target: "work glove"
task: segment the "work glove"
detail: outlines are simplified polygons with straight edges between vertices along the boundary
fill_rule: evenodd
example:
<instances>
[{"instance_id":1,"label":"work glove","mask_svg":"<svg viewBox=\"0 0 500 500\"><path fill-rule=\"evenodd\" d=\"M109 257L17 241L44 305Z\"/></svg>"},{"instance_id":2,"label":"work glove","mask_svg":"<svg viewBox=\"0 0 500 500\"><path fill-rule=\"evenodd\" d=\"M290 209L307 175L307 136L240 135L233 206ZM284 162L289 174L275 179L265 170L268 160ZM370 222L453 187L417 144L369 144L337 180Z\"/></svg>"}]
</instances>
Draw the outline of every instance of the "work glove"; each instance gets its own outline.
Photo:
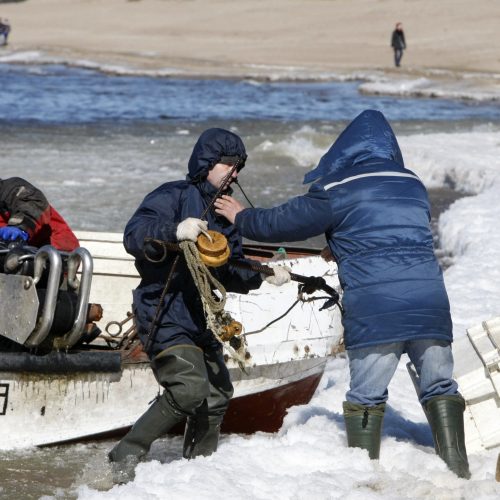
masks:
<instances>
[{"instance_id":1,"label":"work glove","mask_svg":"<svg viewBox=\"0 0 500 500\"><path fill-rule=\"evenodd\" d=\"M14 241L20 239L24 241L27 241L29 237L28 233L19 228L15 226L5 226L0 228L0 239L7 241Z\"/></svg>"},{"instance_id":2,"label":"work glove","mask_svg":"<svg viewBox=\"0 0 500 500\"><path fill-rule=\"evenodd\" d=\"M177 226L176 235L178 241L188 240L196 242L198 236L204 231L208 231L208 223L200 219L190 217L184 220Z\"/></svg>"},{"instance_id":3,"label":"work glove","mask_svg":"<svg viewBox=\"0 0 500 500\"><path fill-rule=\"evenodd\" d=\"M264 278L266 282L276 286L280 286L291 281L291 274L290 276L291 269L286 266L273 266L274 275L268 276Z\"/></svg>"}]
</instances>

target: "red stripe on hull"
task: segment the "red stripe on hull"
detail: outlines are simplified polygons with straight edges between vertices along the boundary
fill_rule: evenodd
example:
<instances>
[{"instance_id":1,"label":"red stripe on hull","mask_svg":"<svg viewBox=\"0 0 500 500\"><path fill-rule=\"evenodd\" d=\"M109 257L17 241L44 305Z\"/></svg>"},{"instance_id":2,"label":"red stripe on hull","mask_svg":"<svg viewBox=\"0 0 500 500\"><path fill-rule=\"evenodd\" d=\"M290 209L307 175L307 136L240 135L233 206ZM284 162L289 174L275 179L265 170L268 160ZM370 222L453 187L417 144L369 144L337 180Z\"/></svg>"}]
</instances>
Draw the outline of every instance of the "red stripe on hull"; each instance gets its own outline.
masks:
<instances>
[{"instance_id":1,"label":"red stripe on hull","mask_svg":"<svg viewBox=\"0 0 500 500\"><path fill-rule=\"evenodd\" d=\"M251 434L259 431L273 433L278 431L281 427L288 408L295 405L307 404L312 397L324 372L321 372L276 388L232 399L223 421L221 429L223 433L232 433ZM123 436L132 428L128 426L108 431L38 446L44 447L65 443L81 442L91 440L115 438ZM183 434L185 423L181 422L169 431L169 434Z\"/></svg>"},{"instance_id":2,"label":"red stripe on hull","mask_svg":"<svg viewBox=\"0 0 500 500\"><path fill-rule=\"evenodd\" d=\"M251 434L258 431L271 432L277 432L281 427L288 408L295 405L300 405L308 403L312 397L322 376L322 372L297 381L272 389L231 400L230 404L225 416L221 429L223 433L240 433Z\"/></svg>"}]
</instances>

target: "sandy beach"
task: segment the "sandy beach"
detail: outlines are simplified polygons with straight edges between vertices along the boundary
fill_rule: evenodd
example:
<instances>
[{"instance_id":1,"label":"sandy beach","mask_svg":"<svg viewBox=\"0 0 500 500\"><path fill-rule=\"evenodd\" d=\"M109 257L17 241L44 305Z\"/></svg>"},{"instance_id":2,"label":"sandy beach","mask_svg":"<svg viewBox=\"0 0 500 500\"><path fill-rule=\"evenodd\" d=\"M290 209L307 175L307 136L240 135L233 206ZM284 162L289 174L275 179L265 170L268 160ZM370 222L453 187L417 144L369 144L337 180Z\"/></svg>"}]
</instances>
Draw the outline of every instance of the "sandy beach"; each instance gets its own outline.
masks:
<instances>
[{"instance_id":1,"label":"sandy beach","mask_svg":"<svg viewBox=\"0 0 500 500\"><path fill-rule=\"evenodd\" d=\"M295 75L316 77L330 74L351 74L356 71L378 71L395 78L423 76L451 81L468 73L471 84L480 84L500 93L500 32L497 27L500 16L500 2L492 0L282 0L28 0L21 2L0 4L0 16L10 19L12 31L8 46L0 48L0 56L37 51L47 58L55 57L74 62L79 61L145 70L162 70L185 75L216 76L248 76L284 78ZM408 48L405 52L401 69L394 68L390 37L396 21L403 22Z\"/></svg>"}]
</instances>

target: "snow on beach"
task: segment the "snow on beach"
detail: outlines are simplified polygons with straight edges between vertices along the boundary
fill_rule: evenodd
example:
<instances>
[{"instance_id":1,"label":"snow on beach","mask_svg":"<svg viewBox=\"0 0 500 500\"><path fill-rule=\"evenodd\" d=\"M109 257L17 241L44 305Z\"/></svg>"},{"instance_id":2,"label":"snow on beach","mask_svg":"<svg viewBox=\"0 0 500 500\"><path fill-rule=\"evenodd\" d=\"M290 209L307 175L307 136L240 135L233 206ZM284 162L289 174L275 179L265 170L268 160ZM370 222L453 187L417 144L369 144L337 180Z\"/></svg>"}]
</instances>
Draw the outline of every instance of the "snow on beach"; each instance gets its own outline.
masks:
<instances>
[{"instance_id":1,"label":"snow on beach","mask_svg":"<svg viewBox=\"0 0 500 500\"><path fill-rule=\"evenodd\" d=\"M211 37L201 36L213 22L214 2L121 2L118 17L95 9L112 9L116 2L53 1L2 4L10 19L16 21L13 43L24 43L25 51L15 52L3 47L0 63L67 64L118 75L179 76L195 72L215 72L212 64L205 69L206 61L221 61L210 42L220 43L225 67L217 66L215 71L244 78L265 79L362 80L362 93L401 96L449 97L482 101L499 100L498 74L442 73L410 69L425 65L498 71L496 6L491 0L470 3L463 0L422 1L302 2L275 2L217 2L218 19L246 19L238 28L238 37L228 36L226 29L234 30L234 23L226 23L211 32ZM434 453L429 429L402 361L393 380L385 423L380 461L370 461L365 451L347 448L341 408L349 377L345 357L332 360L311 403L291 409L280 433L249 436L224 436L218 454L190 461L173 458L180 455L180 438L164 441L155 449L167 446L169 458L153 452L154 460L139 465L133 483L98 492L98 479L109 472L105 461L89 460L88 474L74 486L80 499L268 499L386 499L423 498L480 500L500 498L500 483L495 483L494 470L498 449L469 455L472 475L470 482L456 478ZM453 255L453 264L445 273L456 337L464 336L466 328L500 313L498 212L500 152L499 130L477 130L469 132L398 136L408 168L414 170L430 188L450 183L470 196L456 202L440 218L440 246ZM329 68L361 66L368 60L371 68L389 65L392 57L387 38L396 11L405 22L410 43L402 72L367 71L315 72L300 65L318 53L317 67ZM307 168L325 151L303 136L300 143L293 143L289 156ZM124 63L122 57L107 62L113 49L122 55L125 46L132 61L143 57L159 61L153 69L135 69ZM194 4L201 15L158 15L159 8L191 8ZM205 55L201 65L190 59L182 68L169 67L180 58L184 53ZM61 47L89 47L72 60L61 58ZM163 18L176 28L149 29L153 19L155 24ZM37 48L55 45L57 55L45 55ZM92 61L93 49L104 52L105 62ZM171 58L156 57L151 48L166 51ZM150 35L165 37L171 31L173 37L150 42ZM58 491L54 498L67 498L67 491ZM247 54L260 54L252 64ZM279 143L285 155L288 144ZM337 10L334 16L322 7ZM234 59L244 63L233 67ZM272 65L276 61L283 61L283 66ZM304 30L295 22L306 23Z\"/></svg>"},{"instance_id":2,"label":"snow on beach","mask_svg":"<svg viewBox=\"0 0 500 500\"><path fill-rule=\"evenodd\" d=\"M402 360L390 388L390 400L385 420L380 462L369 461L366 451L347 448L342 413L342 402L348 386L349 375L346 358L340 357L330 362L316 394L309 404L291 409L280 432L273 434L260 433L253 436L224 435L217 455L190 461L179 459L181 447L179 438L163 441L156 446L151 461L138 465L134 482L99 492L100 487L109 487L109 467L103 462L90 460L87 472L74 486L80 499L213 499L218 498L267 499L318 499L341 498L366 500L414 498L461 499L500 499L500 484L493 478L498 449L469 454L472 476L470 482L456 478L434 453L431 434ZM417 173L430 189L450 185L468 195L453 204L439 219L440 247L452 256L452 265L444 272L451 304L455 338L463 337L467 328L500 313L500 272L498 268L500 237L496 231L500 217L500 143L497 126L480 125L468 130L464 123L458 132L397 133L407 167ZM319 132L314 126L301 126L296 133L274 140L268 138L257 145L252 153L272 152L281 155L305 170L311 168L325 151L326 131ZM351 78L364 80L363 91L378 93L377 84L386 85L381 91L400 95L408 93L401 80L386 84L380 74L373 71L369 73L353 73ZM480 101L489 97L478 87L468 89L464 78L461 96ZM436 96L441 82L428 75L409 91L419 94L419 86L433 86ZM25 54L27 64L40 61L38 53ZM106 72L107 68L85 63L81 65ZM122 73L119 66L110 72ZM123 175L132 175L126 168ZM125 67L122 74L130 74Z\"/></svg>"},{"instance_id":3,"label":"snow on beach","mask_svg":"<svg viewBox=\"0 0 500 500\"><path fill-rule=\"evenodd\" d=\"M430 431L402 360L390 387L390 397L384 427L380 461L370 461L365 451L347 448L342 413L342 403L349 379L347 360L342 356L330 362L315 396L309 404L291 409L280 432L273 434L259 433L253 436L225 436L216 455L192 460L175 459L169 463L154 460L138 465L134 482L103 492L86 485L78 487L78 497L83 500L104 499L202 498L281 499L406 499L423 498L450 499L496 499L500 497L500 483L495 482L494 473L498 449L468 454L473 478L469 481L456 478L434 453ZM500 142L496 131L485 128L470 132L400 136L400 143L407 166L418 174L430 188L450 183L468 195L454 203L440 218L440 242L444 250L453 253L453 265L444 272L451 303L455 337L464 336L466 328L500 313L500 273L498 266L500 239L497 230L500 213ZM162 446L179 446L180 442L167 442Z\"/></svg>"},{"instance_id":4,"label":"snow on beach","mask_svg":"<svg viewBox=\"0 0 500 500\"><path fill-rule=\"evenodd\" d=\"M399 368L391 385L391 403L386 414L380 461L370 461L365 451L347 448L341 406L348 381L348 372L345 359L339 358L330 363L317 394L308 405L292 408L280 432L276 434L259 433L250 437L231 435L222 440L217 455L188 461L179 459L165 465L156 460L137 466L135 482L116 487L107 492L100 492L81 485L78 498L87 500L120 498L120 500L179 498L200 499L232 498L249 499L329 499L338 498L366 500L377 499L429 498L444 499L496 499L500 493L500 485L494 481L495 451L469 456L473 476L471 481L456 478L434 453L430 432L403 365Z\"/></svg>"},{"instance_id":5,"label":"snow on beach","mask_svg":"<svg viewBox=\"0 0 500 500\"><path fill-rule=\"evenodd\" d=\"M458 200L440 217L439 226L440 244L443 250L453 255L453 265L444 273L452 310L455 338L464 335L465 329L500 313L500 272L498 262L500 251L500 236L498 232L498 221L500 217L500 144L497 132L478 131L465 133L421 135L401 138L400 142L407 166L418 174L427 186L437 187L447 182L452 184L457 189L471 195Z\"/></svg>"}]
</instances>

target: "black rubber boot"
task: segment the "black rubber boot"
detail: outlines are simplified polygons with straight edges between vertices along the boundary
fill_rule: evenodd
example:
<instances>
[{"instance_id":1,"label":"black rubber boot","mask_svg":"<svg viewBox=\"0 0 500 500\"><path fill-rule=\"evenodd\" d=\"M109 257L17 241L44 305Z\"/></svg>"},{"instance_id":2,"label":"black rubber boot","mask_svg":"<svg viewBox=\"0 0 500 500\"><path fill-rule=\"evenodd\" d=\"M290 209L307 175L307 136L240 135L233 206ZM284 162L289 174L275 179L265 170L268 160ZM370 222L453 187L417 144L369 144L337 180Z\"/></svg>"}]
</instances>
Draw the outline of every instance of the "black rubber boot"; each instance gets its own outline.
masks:
<instances>
[{"instance_id":1,"label":"black rubber boot","mask_svg":"<svg viewBox=\"0 0 500 500\"><path fill-rule=\"evenodd\" d=\"M171 427L180 421L183 417L175 414L170 408L164 397L160 396L153 404L136 422L132 428L122 440L109 452L108 457L112 465L113 482L120 484L126 483L133 479L135 474L135 468L141 459L146 455L154 441L168 432Z\"/></svg>"},{"instance_id":2,"label":"black rubber boot","mask_svg":"<svg viewBox=\"0 0 500 500\"><path fill-rule=\"evenodd\" d=\"M209 456L217 450L218 442L223 418L233 392L230 376L222 356L222 351L218 345L216 349L207 348L204 354L204 359L210 386L210 392L204 403L197 408L195 415L188 417L184 436L183 457L190 459L199 456Z\"/></svg>"},{"instance_id":3,"label":"black rubber boot","mask_svg":"<svg viewBox=\"0 0 500 500\"><path fill-rule=\"evenodd\" d=\"M217 450L221 426L223 418L219 416L198 415L200 416L188 417L184 436L183 455L184 458L191 459L200 456L209 456Z\"/></svg>"},{"instance_id":4,"label":"black rubber boot","mask_svg":"<svg viewBox=\"0 0 500 500\"><path fill-rule=\"evenodd\" d=\"M174 413L164 397L160 396L153 404L136 422L132 428L127 434L110 452L108 456L111 462L117 462L125 461L130 456L135 457L137 462L146 455L150 448L153 441L167 433L169 429L183 418L182 416Z\"/></svg>"},{"instance_id":5,"label":"black rubber boot","mask_svg":"<svg viewBox=\"0 0 500 500\"><path fill-rule=\"evenodd\" d=\"M187 417L195 415L196 410L209 394L209 383L202 350L194 346L175 346L160 353L152 362L152 367L157 380L165 389L162 395L156 399L152 406L140 417L129 432L111 451L108 456L113 465L113 474L116 482L124 483L132 479L135 467L140 460L146 455L154 441L168 432L173 426Z\"/></svg>"},{"instance_id":6,"label":"black rubber boot","mask_svg":"<svg viewBox=\"0 0 500 500\"><path fill-rule=\"evenodd\" d=\"M465 400L459 395L451 396L438 396L431 399L426 403L425 408L428 420L432 431L436 452L440 457L458 477L467 479L471 478L465 444L463 413L465 409Z\"/></svg>"},{"instance_id":7,"label":"black rubber boot","mask_svg":"<svg viewBox=\"0 0 500 500\"><path fill-rule=\"evenodd\" d=\"M364 405L347 402L343 402L344 417L347 435L348 447L357 447L368 450L370 459L378 459L380 452L381 432L385 408L385 403L370 407Z\"/></svg>"}]
</instances>

